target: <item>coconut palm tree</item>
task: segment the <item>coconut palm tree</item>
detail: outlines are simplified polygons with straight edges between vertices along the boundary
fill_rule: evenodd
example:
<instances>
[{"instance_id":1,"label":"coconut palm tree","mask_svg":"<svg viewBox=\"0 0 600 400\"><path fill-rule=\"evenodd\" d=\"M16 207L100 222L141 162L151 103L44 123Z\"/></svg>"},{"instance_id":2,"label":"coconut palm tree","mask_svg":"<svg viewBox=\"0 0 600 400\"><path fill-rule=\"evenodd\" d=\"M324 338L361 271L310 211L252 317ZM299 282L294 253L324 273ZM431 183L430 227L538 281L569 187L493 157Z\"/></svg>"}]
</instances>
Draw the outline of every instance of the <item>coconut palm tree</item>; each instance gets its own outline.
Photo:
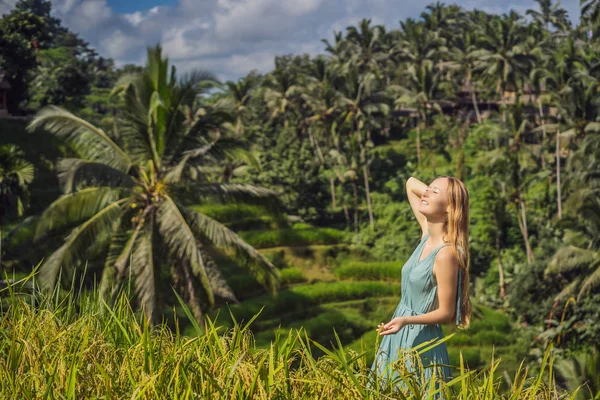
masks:
<instances>
[{"instance_id":1,"label":"coconut palm tree","mask_svg":"<svg viewBox=\"0 0 600 400\"><path fill-rule=\"evenodd\" d=\"M401 84L389 86L389 90L393 91L398 95L394 103L396 107L409 106L413 106L417 108L418 116L416 134L416 143L417 167L421 162L421 129L427 129L429 120L432 112L442 113L441 106L434 100L439 99L439 89L443 85L442 81L443 75L439 68L435 67L434 62L430 60L424 60L417 64L410 64L406 70Z\"/></svg>"},{"instance_id":2,"label":"coconut palm tree","mask_svg":"<svg viewBox=\"0 0 600 400\"><path fill-rule=\"evenodd\" d=\"M478 123L482 122L477 100L477 92L478 80L473 72L477 60L476 53L476 33L466 30L460 35L455 38L455 45L450 50L450 60L442 65L454 73L459 76L459 86L471 92L471 98Z\"/></svg>"},{"instance_id":3,"label":"coconut palm tree","mask_svg":"<svg viewBox=\"0 0 600 400\"><path fill-rule=\"evenodd\" d=\"M574 229L567 230L564 239L565 246L561 247L553 256L545 271L545 275L562 274L569 282L555 298L556 302L564 297L577 294L577 301L593 288L600 284L600 171L600 137L596 135L588 135L581 144L580 148L569 158L566 168L568 172L567 188L571 188L571 193L566 202L569 214L575 217L579 215L585 216L580 224Z\"/></svg>"},{"instance_id":4,"label":"coconut palm tree","mask_svg":"<svg viewBox=\"0 0 600 400\"><path fill-rule=\"evenodd\" d=\"M335 184L335 175L333 171L333 163L328 151L333 148L339 149L339 141L335 141L336 136L331 134L332 127L339 112L337 102L339 95L334 85L339 65L328 62L323 56L318 56L312 62L308 73L305 77L306 82L300 96L308 116L304 119L307 124L303 124L307 132L314 152L321 165L328 166L330 172L330 188L332 200L332 207L336 209Z\"/></svg>"},{"instance_id":5,"label":"coconut palm tree","mask_svg":"<svg viewBox=\"0 0 600 400\"><path fill-rule=\"evenodd\" d=\"M263 82L263 85L258 92L258 95L264 98L268 108L271 112L270 117L271 120L282 119L286 129L289 125L290 116L299 113L298 106L298 97L301 92L302 85L300 81L301 73L297 70L297 66L293 64L296 60L290 60L284 57L281 58L277 57L275 61L275 68L267 77Z\"/></svg>"},{"instance_id":6,"label":"coconut palm tree","mask_svg":"<svg viewBox=\"0 0 600 400\"><path fill-rule=\"evenodd\" d=\"M374 229L374 222L369 185L369 164L370 160L369 151L373 146L371 135L372 130L382 129L384 121L390 112L390 96L383 88L375 73L370 72L361 77L356 68L350 67L344 71L345 78L339 92L338 102L341 113L340 118L340 128L347 132L347 136L353 140L355 145L351 146L353 150L358 152L358 159L363 171L363 176L369 215L370 227Z\"/></svg>"},{"instance_id":7,"label":"coconut palm tree","mask_svg":"<svg viewBox=\"0 0 600 400\"><path fill-rule=\"evenodd\" d=\"M208 72L194 71L178 81L175 70L161 54L161 46L148 48L148 61L142 73L125 75L116 84L112 95L123 96L125 105L119 116L119 139L59 107L50 106L39 111L28 127L29 131L39 127L69 142L79 157L62 159L57 164L58 175L64 194L44 211L38 223L35 237L38 243L52 232L68 231L63 244L44 261L40 269L41 282L46 289L54 288L59 274L68 275L73 269L78 259L85 257L90 247L107 246L100 287L104 296L115 295L127 276L132 275L137 300L151 322L157 322L162 302L161 295L170 275L172 282L179 283L196 318L201 322L204 309L215 303L215 294L228 296L228 291L221 291L212 277L221 275L210 261L208 250L215 247L234 250L248 260L245 264L261 283L272 290L276 288L278 272L270 262L227 227L190 206L213 201L242 201L278 205L276 194L268 190L247 185L217 183L201 172L201 167L216 160L235 147L231 140L221 140L226 132L234 130L235 115L217 104L200 106L191 119L186 117L184 109L216 83L216 79Z\"/></svg>"},{"instance_id":8,"label":"coconut palm tree","mask_svg":"<svg viewBox=\"0 0 600 400\"><path fill-rule=\"evenodd\" d=\"M570 28L571 24L568 16L568 12L561 6L560 0L553 4L553 0L534 0L539 4L540 11L529 9L526 11L526 15L530 15L536 23L543 27L545 31L549 31L550 24L557 30L565 30Z\"/></svg>"},{"instance_id":9,"label":"coconut palm tree","mask_svg":"<svg viewBox=\"0 0 600 400\"><path fill-rule=\"evenodd\" d=\"M357 68L360 74L364 74L368 72L374 73L381 78L382 70L382 66L389 55L383 49L381 40L385 35L385 27L378 25L370 27L371 19L363 19L359 24L358 28L353 26L347 28L346 40L354 48L346 62L353 64L353 68Z\"/></svg>"},{"instance_id":10,"label":"coconut palm tree","mask_svg":"<svg viewBox=\"0 0 600 400\"><path fill-rule=\"evenodd\" d=\"M525 28L521 22L522 17L513 10L507 15L493 18L490 22L480 27L479 44L480 49L473 54L478 59L474 71L481 72L482 76L494 86L500 102L504 103L504 93L509 89L516 91L521 91L523 80L535 59L530 52L526 38Z\"/></svg>"}]
</instances>

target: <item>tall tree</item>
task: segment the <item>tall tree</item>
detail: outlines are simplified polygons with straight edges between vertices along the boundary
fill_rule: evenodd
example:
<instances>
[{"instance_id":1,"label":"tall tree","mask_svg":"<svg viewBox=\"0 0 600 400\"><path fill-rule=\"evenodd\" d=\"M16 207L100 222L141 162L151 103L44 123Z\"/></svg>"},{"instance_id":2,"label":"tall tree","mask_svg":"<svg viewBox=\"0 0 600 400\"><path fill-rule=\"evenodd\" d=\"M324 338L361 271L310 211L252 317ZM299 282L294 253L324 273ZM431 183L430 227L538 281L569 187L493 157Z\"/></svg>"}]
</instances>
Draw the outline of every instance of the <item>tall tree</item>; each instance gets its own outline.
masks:
<instances>
[{"instance_id":1,"label":"tall tree","mask_svg":"<svg viewBox=\"0 0 600 400\"><path fill-rule=\"evenodd\" d=\"M210 277L219 271L210 269L206 249L212 246L234 249L250 261L246 265L257 280L272 290L276 288L278 273L271 263L228 228L189 205L219 200L224 201L247 201L262 204L278 204L275 194L268 190L246 185L212 183L205 175L198 173L199 167L219 158L232 144L220 142L221 132L233 124L234 116L223 111L218 104L204 106L189 122L182 110L217 82L210 73L195 70L178 81L175 67L169 68L168 59L162 57L160 46L148 49L148 61L142 73L123 75L113 90L114 95L124 95L124 108L119 116L119 139L58 107L50 106L39 111L29 125L30 130L40 127L67 140L80 157L59 160L57 170L64 194L44 211L37 226L36 237L39 241L53 231L70 231L63 244L46 259L40 269L41 281L47 289L54 287L59 272L69 276L78 259L84 255L92 243L108 246L101 284L102 294L115 294L129 272L134 278L134 286L138 301L151 321L157 322L161 309L161 289L165 283L160 277L168 273L176 283L183 283L184 295L196 317L202 322L203 310L214 303L216 293L226 296Z\"/></svg>"}]
</instances>

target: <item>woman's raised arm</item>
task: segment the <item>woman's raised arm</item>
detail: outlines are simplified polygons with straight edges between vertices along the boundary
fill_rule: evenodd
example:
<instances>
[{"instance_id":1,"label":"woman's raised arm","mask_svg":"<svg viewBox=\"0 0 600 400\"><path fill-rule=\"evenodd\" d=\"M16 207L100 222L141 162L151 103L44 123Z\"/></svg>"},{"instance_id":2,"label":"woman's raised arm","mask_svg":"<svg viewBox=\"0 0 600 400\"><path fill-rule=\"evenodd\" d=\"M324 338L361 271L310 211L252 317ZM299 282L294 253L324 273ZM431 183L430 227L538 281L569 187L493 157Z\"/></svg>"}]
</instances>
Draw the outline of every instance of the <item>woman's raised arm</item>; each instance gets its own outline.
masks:
<instances>
[{"instance_id":1,"label":"woman's raised arm","mask_svg":"<svg viewBox=\"0 0 600 400\"><path fill-rule=\"evenodd\" d=\"M416 178L411 176L406 183L406 191L409 203L410 203L412 211L416 218L422 229L422 238L425 236L428 230L427 221L426 217L420 212L418 210L421 200L422 193L427 189L427 185Z\"/></svg>"}]
</instances>

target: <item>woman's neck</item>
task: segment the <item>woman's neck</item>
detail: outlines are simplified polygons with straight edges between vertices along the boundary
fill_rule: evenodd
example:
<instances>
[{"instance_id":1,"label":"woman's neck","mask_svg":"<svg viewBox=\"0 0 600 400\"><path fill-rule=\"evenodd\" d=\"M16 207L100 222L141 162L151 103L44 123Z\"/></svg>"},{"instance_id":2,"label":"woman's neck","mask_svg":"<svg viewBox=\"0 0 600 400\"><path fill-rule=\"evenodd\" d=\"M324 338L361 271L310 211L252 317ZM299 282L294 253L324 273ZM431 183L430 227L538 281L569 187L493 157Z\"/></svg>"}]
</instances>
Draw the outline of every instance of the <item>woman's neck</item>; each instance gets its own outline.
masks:
<instances>
[{"instance_id":1,"label":"woman's neck","mask_svg":"<svg viewBox=\"0 0 600 400\"><path fill-rule=\"evenodd\" d=\"M443 238L447 234L444 229L444 223L442 222L428 222L428 230L431 240L434 244L443 244L444 242Z\"/></svg>"}]
</instances>

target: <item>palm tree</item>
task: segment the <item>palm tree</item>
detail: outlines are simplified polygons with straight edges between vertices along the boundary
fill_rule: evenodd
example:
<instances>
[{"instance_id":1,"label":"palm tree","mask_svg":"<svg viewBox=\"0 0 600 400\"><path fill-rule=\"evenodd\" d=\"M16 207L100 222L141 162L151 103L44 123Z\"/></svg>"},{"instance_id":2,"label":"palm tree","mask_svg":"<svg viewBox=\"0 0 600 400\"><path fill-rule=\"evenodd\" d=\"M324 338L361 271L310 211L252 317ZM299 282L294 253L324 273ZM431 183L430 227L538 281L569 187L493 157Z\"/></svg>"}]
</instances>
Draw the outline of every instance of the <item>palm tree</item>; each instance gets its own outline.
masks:
<instances>
[{"instance_id":1,"label":"palm tree","mask_svg":"<svg viewBox=\"0 0 600 400\"><path fill-rule=\"evenodd\" d=\"M225 83L228 89L227 94L234 106L236 118L235 131L238 135L243 134L245 125L243 116L253 95L257 85L257 80L250 77L239 78L238 82L228 81Z\"/></svg>"},{"instance_id":2,"label":"palm tree","mask_svg":"<svg viewBox=\"0 0 600 400\"><path fill-rule=\"evenodd\" d=\"M435 97L441 77L441 72L438 64L447 52L446 41L437 32L426 29L424 23L417 23L409 18L405 23L401 22L401 39L398 44L398 61L407 64L406 70L396 77L397 84L389 88L401 94L394 104L398 106L411 104L417 106L418 112L417 135L416 142L417 164L420 164L421 158L420 129L423 121L427 127L427 111L433 107L439 111L439 107L430 101Z\"/></svg>"},{"instance_id":3,"label":"palm tree","mask_svg":"<svg viewBox=\"0 0 600 400\"><path fill-rule=\"evenodd\" d=\"M558 274L564 275L569 282L555 298L555 302L566 296L577 294L578 301L589 291L600 284L600 210L600 137L596 135L590 135L585 138L580 147L568 160L567 169L569 178L566 186L572 188L572 192L567 200L567 211L576 218L581 215L586 216L575 229L568 229L563 240L565 245L554 254L545 271L545 275Z\"/></svg>"},{"instance_id":4,"label":"palm tree","mask_svg":"<svg viewBox=\"0 0 600 400\"><path fill-rule=\"evenodd\" d=\"M571 37L560 43L559 48L550 52L550 56L545 64L532 70L530 74L531 81L544 85L548 93L549 103L555 105L559 111L555 124L542 118L541 125L533 131L541 130L543 134L542 144L547 133L555 132L556 137L555 144L557 209L558 219L562 219L562 201L560 176L561 154L560 137L572 137L575 131L569 128L578 126L585 131L587 124L585 118L593 118L594 113L593 104L595 97L590 95L595 92L595 85L588 87L573 80L586 63L586 54L585 49L581 43ZM561 115L566 115L567 131L561 132L562 120ZM578 76L585 78L585 68ZM574 83L574 88L569 87ZM542 111L541 104L538 105ZM593 122L590 126L594 126Z\"/></svg>"},{"instance_id":5,"label":"palm tree","mask_svg":"<svg viewBox=\"0 0 600 400\"><path fill-rule=\"evenodd\" d=\"M510 107L506 122L499 124L485 124L476 130L486 131L490 137L496 137L496 148L481 159L503 177L503 182L508 183L508 188L503 187L503 191L509 190L508 203L514 205L520 230L524 241L528 264L534 262L534 255L530 244L526 205L524 195L528 186L537 180L546 176L549 171L535 171L536 165L533 165L523 142L523 134L529 129L529 122L525 117L522 105L518 101Z\"/></svg>"},{"instance_id":6,"label":"palm tree","mask_svg":"<svg viewBox=\"0 0 600 400\"><path fill-rule=\"evenodd\" d=\"M299 73L295 69L296 66L292 64L294 61L289 62L288 58L281 58L277 57L275 61L275 68L264 81L262 87L258 92L264 99L268 108L271 112L270 119L275 120L282 117L286 129L289 125L289 117L297 112L297 101L298 97L301 92L301 85L299 81Z\"/></svg>"},{"instance_id":7,"label":"palm tree","mask_svg":"<svg viewBox=\"0 0 600 400\"><path fill-rule=\"evenodd\" d=\"M600 0L580 0L581 14L581 20L596 25L600 20Z\"/></svg>"},{"instance_id":8,"label":"palm tree","mask_svg":"<svg viewBox=\"0 0 600 400\"><path fill-rule=\"evenodd\" d=\"M522 17L512 10L508 15L493 18L490 22L480 28L480 49L474 52L477 62L474 72L479 72L494 85L500 102L504 103L504 93L510 88L516 92L521 90L523 81L535 58L530 52L525 37L525 30L520 21Z\"/></svg>"},{"instance_id":9,"label":"palm tree","mask_svg":"<svg viewBox=\"0 0 600 400\"><path fill-rule=\"evenodd\" d=\"M332 160L329 154L329 149L335 148L339 150L339 142L334 140L336 136L331 134L332 127L339 112L337 108L338 93L334 86L336 76L337 64L329 63L323 56L318 56L312 61L309 72L306 77L306 83L300 96L308 115L305 120L307 124L306 129L314 152L321 165L327 165L330 170L330 188L333 208L336 209L335 184L335 177Z\"/></svg>"},{"instance_id":10,"label":"palm tree","mask_svg":"<svg viewBox=\"0 0 600 400\"><path fill-rule=\"evenodd\" d=\"M223 201L247 201L278 206L277 198L272 191L247 185L214 183L198 169L220 157L232 147L230 141L221 147L221 133L233 129L234 115L223 110L218 103L201 107L189 121L183 110L215 83L216 79L208 72L194 71L178 82L175 67L169 71L168 59L161 57L161 46L148 48L148 63L142 73L125 75L116 84L112 94L124 96L124 108L119 116L119 140L73 114L55 106L50 106L39 111L28 127L29 131L41 127L69 142L80 157L60 160L57 166L58 177L65 193L44 211L38 223L35 238L39 242L52 231L69 230L63 244L46 259L40 269L41 281L46 288L54 288L59 273L72 271L78 258L82 258L90 246L108 245L100 286L103 296L115 294L127 275L133 276L136 297L150 321L157 322L160 311L162 289L166 283L161 277L168 273L176 284L181 284L184 295L196 318L202 323L203 305L213 306L216 294L228 296L229 291L222 291L211 277L219 274L206 251L214 246L234 250L251 262L245 264L260 282L272 290L276 288L278 272L268 260L229 229L191 206L219 199Z\"/></svg>"},{"instance_id":11,"label":"palm tree","mask_svg":"<svg viewBox=\"0 0 600 400\"><path fill-rule=\"evenodd\" d=\"M371 72L381 78L382 70L381 64L383 64L388 56L383 50L381 40L385 35L385 28L380 25L370 27L371 19L362 19L358 28L351 26L347 28L346 41L352 45L355 50L351 52L347 62L357 69L361 75Z\"/></svg>"},{"instance_id":12,"label":"palm tree","mask_svg":"<svg viewBox=\"0 0 600 400\"><path fill-rule=\"evenodd\" d=\"M559 30L569 29L571 25L567 11L561 7L560 0L553 4L553 0L534 0L539 4L540 12L529 8L526 12L526 15L530 15L536 23L543 27L545 31L548 31L550 25Z\"/></svg>"},{"instance_id":13,"label":"palm tree","mask_svg":"<svg viewBox=\"0 0 600 400\"><path fill-rule=\"evenodd\" d=\"M371 134L372 130L382 129L382 122L389 114L390 109L389 105L390 99L377 77L374 73L370 72L361 77L357 69L350 67L344 71L345 78L339 93L338 103L341 111L340 120L340 128L344 129L355 145L351 146L354 151L358 152L358 159L362 168L370 223L370 227L374 229L374 222L369 185L369 150L373 145Z\"/></svg>"},{"instance_id":14,"label":"palm tree","mask_svg":"<svg viewBox=\"0 0 600 400\"><path fill-rule=\"evenodd\" d=\"M451 60L442 65L460 76L459 83L461 87L471 92L471 98L478 123L482 122L476 95L478 83L474 77L473 70L476 64L477 59L476 46L476 36L474 32L466 30L461 35L455 38L455 44L450 50L450 54Z\"/></svg>"},{"instance_id":15,"label":"palm tree","mask_svg":"<svg viewBox=\"0 0 600 400\"><path fill-rule=\"evenodd\" d=\"M399 94L394 103L398 107L412 105L416 107L418 115L416 134L417 167L421 162L421 129L427 129L429 120L432 110L442 114L442 109L436 101L439 89L442 84L442 73L439 69L435 67L433 61L429 60L424 60L417 64L410 64L406 70L404 78L402 80L402 84L390 86L389 89Z\"/></svg>"},{"instance_id":16,"label":"palm tree","mask_svg":"<svg viewBox=\"0 0 600 400\"><path fill-rule=\"evenodd\" d=\"M2 145L0 148L0 270L2 267L2 231L4 218L8 213L12 212L21 217L28 204L29 200L28 185L33 181L35 173L34 166L23 158L23 154L15 145Z\"/></svg>"},{"instance_id":17,"label":"palm tree","mask_svg":"<svg viewBox=\"0 0 600 400\"><path fill-rule=\"evenodd\" d=\"M594 346L591 352L579 352L568 358L561 358L556 361L554 365L556 377L560 384L572 393L579 388L577 395L574 400L596 399L600 398L600 351Z\"/></svg>"}]
</instances>

